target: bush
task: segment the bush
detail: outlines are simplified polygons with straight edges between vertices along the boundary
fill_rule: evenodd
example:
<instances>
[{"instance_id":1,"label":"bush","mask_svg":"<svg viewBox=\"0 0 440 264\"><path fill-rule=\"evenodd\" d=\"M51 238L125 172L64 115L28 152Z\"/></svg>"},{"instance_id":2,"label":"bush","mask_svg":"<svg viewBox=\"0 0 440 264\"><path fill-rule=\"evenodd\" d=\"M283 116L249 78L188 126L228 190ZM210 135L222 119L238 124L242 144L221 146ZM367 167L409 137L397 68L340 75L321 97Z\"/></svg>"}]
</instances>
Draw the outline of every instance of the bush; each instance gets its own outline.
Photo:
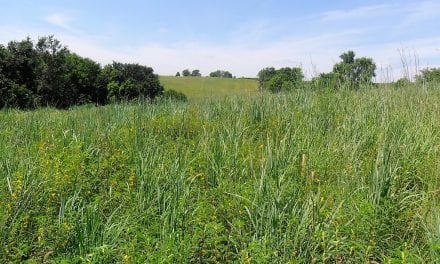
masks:
<instances>
[{"instance_id":1,"label":"bush","mask_svg":"<svg viewBox=\"0 0 440 264\"><path fill-rule=\"evenodd\" d=\"M332 73L322 73L317 77L313 78L311 83L313 88L322 89L335 89L338 85L338 80L337 75L331 72Z\"/></svg>"},{"instance_id":2,"label":"bush","mask_svg":"<svg viewBox=\"0 0 440 264\"><path fill-rule=\"evenodd\" d=\"M402 78L397 81L393 83L394 88L401 88L406 87L410 85L411 85L411 81L406 78Z\"/></svg>"},{"instance_id":3,"label":"bush","mask_svg":"<svg viewBox=\"0 0 440 264\"><path fill-rule=\"evenodd\" d=\"M181 92L178 92L174 90L170 89L171 90L165 90L165 91L162 96L162 98L175 101L179 101L186 102L187 100L187 98L185 94Z\"/></svg>"},{"instance_id":4,"label":"bush","mask_svg":"<svg viewBox=\"0 0 440 264\"><path fill-rule=\"evenodd\" d=\"M434 83L440 83L440 68L428 68L423 70L422 70L420 75L416 76L416 80L419 82Z\"/></svg>"},{"instance_id":5,"label":"bush","mask_svg":"<svg viewBox=\"0 0 440 264\"><path fill-rule=\"evenodd\" d=\"M229 71L218 70L214 72L212 72L208 75L211 77L224 78L233 78L232 72L231 74Z\"/></svg>"},{"instance_id":6,"label":"bush","mask_svg":"<svg viewBox=\"0 0 440 264\"><path fill-rule=\"evenodd\" d=\"M196 77L201 77L202 75L201 76L200 70L196 69L191 72L191 76Z\"/></svg>"},{"instance_id":7,"label":"bush","mask_svg":"<svg viewBox=\"0 0 440 264\"><path fill-rule=\"evenodd\" d=\"M23 109L27 109L34 108L36 103L36 99L31 91L27 89L25 85L21 85L16 83L12 81L0 81L0 108L11 107L15 107Z\"/></svg>"},{"instance_id":8,"label":"bush","mask_svg":"<svg viewBox=\"0 0 440 264\"><path fill-rule=\"evenodd\" d=\"M108 98L114 101L131 100L140 97L153 99L163 93L163 88L159 81L158 75L154 74L152 68L136 64L126 64L114 62L112 65L107 65L102 72L100 78L102 83L108 90Z\"/></svg>"},{"instance_id":9,"label":"bush","mask_svg":"<svg viewBox=\"0 0 440 264\"><path fill-rule=\"evenodd\" d=\"M189 69L184 69L182 72L182 76L186 77L191 76L191 73Z\"/></svg>"},{"instance_id":10,"label":"bush","mask_svg":"<svg viewBox=\"0 0 440 264\"><path fill-rule=\"evenodd\" d=\"M283 68L276 70L273 68L266 68L260 71L258 75L259 77L259 81L260 89L267 90L274 92L289 91L298 88L304 87L303 84L304 75L303 74L301 68L295 67L293 68Z\"/></svg>"}]
</instances>

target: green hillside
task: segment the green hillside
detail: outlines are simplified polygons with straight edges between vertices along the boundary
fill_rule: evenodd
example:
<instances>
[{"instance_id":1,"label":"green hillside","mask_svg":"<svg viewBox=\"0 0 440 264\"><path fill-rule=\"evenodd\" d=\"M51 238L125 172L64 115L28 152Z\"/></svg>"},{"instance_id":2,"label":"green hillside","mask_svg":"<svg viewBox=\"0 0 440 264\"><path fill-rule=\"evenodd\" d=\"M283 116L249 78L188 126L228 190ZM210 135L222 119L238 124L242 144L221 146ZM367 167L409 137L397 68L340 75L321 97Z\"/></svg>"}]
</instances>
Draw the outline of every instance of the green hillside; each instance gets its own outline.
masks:
<instances>
[{"instance_id":1,"label":"green hillside","mask_svg":"<svg viewBox=\"0 0 440 264\"><path fill-rule=\"evenodd\" d=\"M172 89L183 93L190 99L198 99L214 97L225 97L229 95L250 95L256 93L258 89L258 85L257 80L247 79L230 79L222 78L200 77L183 77L161 76L160 81L166 90Z\"/></svg>"}]
</instances>

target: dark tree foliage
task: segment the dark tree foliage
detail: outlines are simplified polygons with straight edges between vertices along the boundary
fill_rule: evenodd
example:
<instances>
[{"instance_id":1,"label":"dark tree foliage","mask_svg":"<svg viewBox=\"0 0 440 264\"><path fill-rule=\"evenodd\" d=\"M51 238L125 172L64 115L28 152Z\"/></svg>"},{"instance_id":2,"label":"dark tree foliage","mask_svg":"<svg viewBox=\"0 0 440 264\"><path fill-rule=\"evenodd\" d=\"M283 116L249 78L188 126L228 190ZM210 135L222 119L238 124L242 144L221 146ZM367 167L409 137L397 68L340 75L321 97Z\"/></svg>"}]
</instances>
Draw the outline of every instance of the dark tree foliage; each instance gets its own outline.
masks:
<instances>
[{"instance_id":1,"label":"dark tree foliage","mask_svg":"<svg viewBox=\"0 0 440 264\"><path fill-rule=\"evenodd\" d=\"M31 91L28 90L25 85L21 85L14 82L5 78L0 77L0 108L7 107L28 108L32 108L34 105L34 100L35 98Z\"/></svg>"},{"instance_id":2,"label":"dark tree foliage","mask_svg":"<svg viewBox=\"0 0 440 264\"><path fill-rule=\"evenodd\" d=\"M106 92L99 89L98 82L98 78L101 72L101 68L99 64L87 58L83 58L75 54L69 54L66 58L66 64L67 72L66 76L69 82L67 85L71 87L69 89L76 98L75 104L94 103L101 104L105 103Z\"/></svg>"},{"instance_id":3,"label":"dark tree foliage","mask_svg":"<svg viewBox=\"0 0 440 264\"><path fill-rule=\"evenodd\" d=\"M136 64L126 64L115 62L111 65L107 65L102 72L103 78L107 84L108 96L113 100L131 100L140 97L153 99L157 96L162 94L164 90L159 81L158 75L154 74L152 68Z\"/></svg>"},{"instance_id":4,"label":"dark tree foliage","mask_svg":"<svg viewBox=\"0 0 440 264\"><path fill-rule=\"evenodd\" d=\"M196 77L201 77L202 75L201 76L200 70L196 69L191 72L191 76Z\"/></svg>"},{"instance_id":5,"label":"dark tree foliage","mask_svg":"<svg viewBox=\"0 0 440 264\"><path fill-rule=\"evenodd\" d=\"M182 71L182 76L186 77L191 76L191 73L189 69L186 69Z\"/></svg>"},{"instance_id":6,"label":"dark tree foliage","mask_svg":"<svg viewBox=\"0 0 440 264\"><path fill-rule=\"evenodd\" d=\"M264 89L268 87L265 87L270 79L276 74L276 72L275 68L271 67L267 67L269 68L265 68L259 71L258 76L258 78L260 89Z\"/></svg>"},{"instance_id":7,"label":"dark tree foliage","mask_svg":"<svg viewBox=\"0 0 440 264\"><path fill-rule=\"evenodd\" d=\"M40 62L40 57L38 53L34 48L32 41L28 37L27 39L19 42L15 41L9 42L5 51L3 63L3 72L6 78L15 82L20 85L24 85L28 89L34 93L37 82L37 78Z\"/></svg>"},{"instance_id":8,"label":"dark tree foliage","mask_svg":"<svg viewBox=\"0 0 440 264\"><path fill-rule=\"evenodd\" d=\"M214 72L211 72L209 76L211 77L224 78L233 78L232 72L231 74L229 71L218 70Z\"/></svg>"},{"instance_id":9,"label":"dark tree foliage","mask_svg":"<svg viewBox=\"0 0 440 264\"><path fill-rule=\"evenodd\" d=\"M163 89L159 82L157 75L153 74L153 69L136 64L128 64L114 63L103 68L92 60L80 56L71 52L52 36L39 38L35 45L29 38L22 41L10 41L6 47L0 44L0 108L7 107L16 107L24 109L29 109L41 106L50 106L60 108L67 108L74 105L89 103L104 104L108 102L109 88L111 88L111 96L115 99L132 99L136 97L142 97L153 98L162 93Z\"/></svg>"},{"instance_id":10,"label":"dark tree foliage","mask_svg":"<svg viewBox=\"0 0 440 264\"><path fill-rule=\"evenodd\" d=\"M15 41L9 42L6 48L1 45L0 50L0 107L10 107L31 108L36 102L36 95L35 97L39 63L39 57L31 40L28 37L27 39L19 42Z\"/></svg>"},{"instance_id":11,"label":"dark tree foliage","mask_svg":"<svg viewBox=\"0 0 440 264\"><path fill-rule=\"evenodd\" d=\"M178 77L182 76L181 75L180 72L177 72L175 76Z\"/></svg>"},{"instance_id":12,"label":"dark tree foliage","mask_svg":"<svg viewBox=\"0 0 440 264\"><path fill-rule=\"evenodd\" d=\"M76 104L76 100L77 98L75 88L74 86L70 85L68 76L69 70L67 63L67 58L70 53L68 49L52 36L44 37L39 39L36 45L36 49L41 59L37 80L37 92L41 105L46 106L54 106L60 108L65 108Z\"/></svg>"},{"instance_id":13,"label":"dark tree foliage","mask_svg":"<svg viewBox=\"0 0 440 264\"><path fill-rule=\"evenodd\" d=\"M200 77L202 76L200 72L201 71L197 69L190 71L192 70L186 69L185 68L182 72L182 76L187 77Z\"/></svg>"},{"instance_id":14,"label":"dark tree foliage","mask_svg":"<svg viewBox=\"0 0 440 264\"><path fill-rule=\"evenodd\" d=\"M303 87L303 82L304 76L301 68L297 67L289 68L287 67L276 70L273 68L266 68L260 71L258 75L260 88L264 90L268 90L272 92L290 91L294 89Z\"/></svg>"}]
</instances>

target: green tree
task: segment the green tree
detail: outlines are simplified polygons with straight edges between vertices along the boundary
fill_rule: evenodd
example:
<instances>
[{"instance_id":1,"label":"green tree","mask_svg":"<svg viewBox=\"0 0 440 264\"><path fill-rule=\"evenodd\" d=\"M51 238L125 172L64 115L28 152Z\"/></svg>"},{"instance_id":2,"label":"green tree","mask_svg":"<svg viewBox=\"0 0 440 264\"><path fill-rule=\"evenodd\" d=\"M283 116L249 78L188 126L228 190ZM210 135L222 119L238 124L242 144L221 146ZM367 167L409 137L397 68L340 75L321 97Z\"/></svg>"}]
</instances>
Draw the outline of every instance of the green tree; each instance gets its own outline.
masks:
<instances>
[{"instance_id":1,"label":"green tree","mask_svg":"<svg viewBox=\"0 0 440 264\"><path fill-rule=\"evenodd\" d=\"M35 98L34 94L23 85L18 84L13 81L5 79L0 79L0 108L9 107L15 107L25 109L31 108L35 107L34 102Z\"/></svg>"},{"instance_id":2,"label":"green tree","mask_svg":"<svg viewBox=\"0 0 440 264\"><path fill-rule=\"evenodd\" d=\"M340 55L342 61L334 65L333 72L337 77L340 85L348 88L357 89L362 85L367 85L372 84L372 80L375 75L376 66L373 60L370 58L363 57L359 58L355 58L355 53L352 51L348 51Z\"/></svg>"},{"instance_id":3,"label":"green tree","mask_svg":"<svg viewBox=\"0 0 440 264\"><path fill-rule=\"evenodd\" d=\"M76 88L70 84L68 75L69 69L67 63L67 58L70 53L68 49L52 36L44 37L39 39L36 45L36 49L41 59L37 81L37 93L43 106L53 106L61 108L65 108L75 104L76 102Z\"/></svg>"},{"instance_id":4,"label":"green tree","mask_svg":"<svg viewBox=\"0 0 440 264\"><path fill-rule=\"evenodd\" d=\"M71 85L70 91L73 93L70 95L75 97L74 104L93 103L101 104L104 102L102 92L98 88L98 77L101 71L100 65L92 60L85 58L81 57L76 54L68 54L66 58L66 62L68 85Z\"/></svg>"},{"instance_id":5,"label":"green tree","mask_svg":"<svg viewBox=\"0 0 440 264\"><path fill-rule=\"evenodd\" d=\"M211 77L224 78L233 78L233 75L228 71L220 70L216 70L218 71L212 72L208 75Z\"/></svg>"},{"instance_id":6,"label":"green tree","mask_svg":"<svg viewBox=\"0 0 440 264\"><path fill-rule=\"evenodd\" d=\"M433 83L440 83L440 68L429 68L421 70L421 74L420 74L416 76L416 80L420 82Z\"/></svg>"},{"instance_id":7,"label":"green tree","mask_svg":"<svg viewBox=\"0 0 440 264\"><path fill-rule=\"evenodd\" d=\"M191 72L191 76L196 77L201 77L202 75L201 76L200 70L196 69Z\"/></svg>"},{"instance_id":8,"label":"green tree","mask_svg":"<svg viewBox=\"0 0 440 264\"><path fill-rule=\"evenodd\" d=\"M108 100L110 90L112 95L116 100L125 99L131 99L138 97L154 98L163 93L163 88L160 84L158 77L151 68L135 64L114 63L103 68L99 64L90 59L84 58L71 52L56 39L52 36L39 38L35 45L29 38L22 41L10 41L6 47L0 44L0 108L7 107L32 108L39 106L52 106L60 108L64 108L83 103L90 103L105 104Z\"/></svg>"},{"instance_id":9,"label":"green tree","mask_svg":"<svg viewBox=\"0 0 440 264\"><path fill-rule=\"evenodd\" d=\"M182 76L186 77L191 76L191 73L189 69L186 69L182 71Z\"/></svg>"},{"instance_id":10,"label":"green tree","mask_svg":"<svg viewBox=\"0 0 440 264\"><path fill-rule=\"evenodd\" d=\"M258 76L259 85L260 89L267 89L267 85L269 80L276 74L276 72L275 68L271 67L267 67L269 68L265 68L259 71Z\"/></svg>"},{"instance_id":11,"label":"green tree","mask_svg":"<svg viewBox=\"0 0 440 264\"><path fill-rule=\"evenodd\" d=\"M175 76L178 77L182 76L181 75L180 72L177 72Z\"/></svg>"},{"instance_id":12,"label":"green tree","mask_svg":"<svg viewBox=\"0 0 440 264\"><path fill-rule=\"evenodd\" d=\"M289 68L287 67L276 70L273 68L266 68L260 71L258 75L259 77L259 84L261 89L270 90L268 91L274 92L289 91L294 89L303 87L303 82L304 76L301 68L297 67Z\"/></svg>"},{"instance_id":13,"label":"green tree","mask_svg":"<svg viewBox=\"0 0 440 264\"><path fill-rule=\"evenodd\" d=\"M106 66L103 70L99 79L100 85L105 87L108 91L108 97L113 100L129 100L141 97L152 99L162 94L164 89L163 88L159 81L158 75L155 74L152 68L136 64L126 64L115 62L112 64Z\"/></svg>"},{"instance_id":14,"label":"green tree","mask_svg":"<svg viewBox=\"0 0 440 264\"><path fill-rule=\"evenodd\" d=\"M12 41L8 43L7 47L1 46L0 49L0 107L10 107L31 108L38 104L35 94L36 88L37 71L39 64L39 58L37 53L34 48L33 42L28 38L22 41Z\"/></svg>"}]
</instances>

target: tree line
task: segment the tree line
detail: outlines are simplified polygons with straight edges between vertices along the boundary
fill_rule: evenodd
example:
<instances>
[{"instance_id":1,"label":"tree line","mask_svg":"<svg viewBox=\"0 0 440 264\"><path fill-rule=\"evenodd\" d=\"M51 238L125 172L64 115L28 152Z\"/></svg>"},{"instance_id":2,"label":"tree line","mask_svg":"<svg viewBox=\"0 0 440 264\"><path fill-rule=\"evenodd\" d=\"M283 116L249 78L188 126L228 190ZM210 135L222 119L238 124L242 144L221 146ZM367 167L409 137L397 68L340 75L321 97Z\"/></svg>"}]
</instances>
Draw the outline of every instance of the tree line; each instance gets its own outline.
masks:
<instances>
[{"instance_id":1,"label":"tree line","mask_svg":"<svg viewBox=\"0 0 440 264\"><path fill-rule=\"evenodd\" d=\"M328 89L343 89L356 90L365 87L370 87L375 85L373 78L375 77L376 65L372 58L362 57L356 58L355 52L349 50L340 55L341 61L335 64L331 72L327 73L323 73L309 81L304 81L304 75L300 67L287 68L276 69L272 67L268 67L261 70L258 75L259 86L261 90L265 90L273 92L289 91L295 89L305 88ZM408 78L402 78L392 84L394 87L399 88L415 84L440 84L440 68L428 68L420 71L415 78L415 82L411 82Z\"/></svg>"},{"instance_id":2,"label":"tree line","mask_svg":"<svg viewBox=\"0 0 440 264\"><path fill-rule=\"evenodd\" d=\"M200 70L196 69L191 71L190 69L185 69L181 72L177 72L175 76L178 77L182 77L180 76L187 77L202 77ZM234 76L229 71L221 70L216 70L218 71L211 72L208 77L227 78L234 78Z\"/></svg>"},{"instance_id":3,"label":"tree line","mask_svg":"<svg viewBox=\"0 0 440 264\"><path fill-rule=\"evenodd\" d=\"M188 69L185 69L181 72L183 73L178 72L176 73L176 77L181 77L179 76L187 77L191 76L194 77L201 77L202 75L198 69L192 70L192 71Z\"/></svg>"},{"instance_id":4,"label":"tree line","mask_svg":"<svg viewBox=\"0 0 440 264\"><path fill-rule=\"evenodd\" d=\"M11 41L6 46L0 45L0 108L9 107L16 107L24 109L30 109L42 106L48 106L60 108L67 108L72 106L86 103L105 104L112 101L128 100L140 97L152 99L163 94L164 90L152 68L136 64L128 64L116 62L102 67L96 62L90 59L82 57L72 52L52 36L39 38L35 44L30 38L20 41Z\"/></svg>"},{"instance_id":5,"label":"tree line","mask_svg":"<svg viewBox=\"0 0 440 264\"><path fill-rule=\"evenodd\" d=\"M304 82L304 75L300 67L287 68L276 69L272 67L266 68L262 70L258 73L258 77L260 89L275 92L288 91L294 89L303 88L306 86L311 86L315 88L328 88L326 87L339 88L357 89L364 85L368 85L373 83L373 78L375 75L376 66L374 62L371 58L361 57L363 58L355 58L355 53L352 51L347 51L340 56L342 61L334 65L331 73L323 73L313 79L309 82Z\"/></svg>"}]
</instances>

